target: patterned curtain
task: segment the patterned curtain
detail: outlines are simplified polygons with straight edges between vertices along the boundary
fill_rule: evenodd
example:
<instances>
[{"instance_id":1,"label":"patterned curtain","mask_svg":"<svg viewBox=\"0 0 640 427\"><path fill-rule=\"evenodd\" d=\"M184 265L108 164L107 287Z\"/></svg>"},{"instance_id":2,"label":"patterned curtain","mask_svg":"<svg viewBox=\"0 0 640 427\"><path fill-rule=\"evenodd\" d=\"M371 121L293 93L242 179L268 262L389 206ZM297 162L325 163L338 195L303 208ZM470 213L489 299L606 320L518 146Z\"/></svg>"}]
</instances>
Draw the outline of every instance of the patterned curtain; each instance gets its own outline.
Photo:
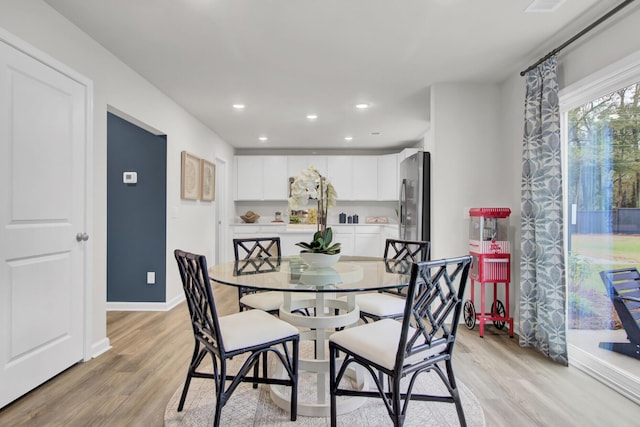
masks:
<instances>
[{"instance_id":1,"label":"patterned curtain","mask_svg":"<svg viewBox=\"0 0 640 427\"><path fill-rule=\"evenodd\" d=\"M560 127L558 95L557 60L554 56L526 74L526 91L523 148L523 163L521 193L521 245L520 322L520 346L533 346L558 363L568 365L566 337L566 299L563 230L563 208Z\"/></svg>"}]
</instances>

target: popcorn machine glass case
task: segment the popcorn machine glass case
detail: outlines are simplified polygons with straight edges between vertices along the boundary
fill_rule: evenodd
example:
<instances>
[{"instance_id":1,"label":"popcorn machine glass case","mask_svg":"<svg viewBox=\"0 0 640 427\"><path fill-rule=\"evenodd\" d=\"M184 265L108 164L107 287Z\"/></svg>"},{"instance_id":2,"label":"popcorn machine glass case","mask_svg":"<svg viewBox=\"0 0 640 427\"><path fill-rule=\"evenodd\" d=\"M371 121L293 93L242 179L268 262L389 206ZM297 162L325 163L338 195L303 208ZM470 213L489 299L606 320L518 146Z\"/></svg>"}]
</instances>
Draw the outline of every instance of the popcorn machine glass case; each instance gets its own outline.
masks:
<instances>
[{"instance_id":1,"label":"popcorn machine glass case","mask_svg":"<svg viewBox=\"0 0 640 427\"><path fill-rule=\"evenodd\" d=\"M510 257L510 249L508 237L510 208L473 208L469 210L470 220L469 243L469 252L473 259L473 263L470 275L470 298L464 302L464 315L465 323L469 329L473 329L478 321L480 328L480 337L484 336L484 327L486 322L492 322L497 329L503 329L507 322L509 326L509 335L513 337L513 319L509 314ZM490 311L485 311L485 283L493 283L493 297ZM476 312L474 303L475 291L475 282L480 282L480 310ZM497 297L498 283L505 284L505 305Z\"/></svg>"}]
</instances>

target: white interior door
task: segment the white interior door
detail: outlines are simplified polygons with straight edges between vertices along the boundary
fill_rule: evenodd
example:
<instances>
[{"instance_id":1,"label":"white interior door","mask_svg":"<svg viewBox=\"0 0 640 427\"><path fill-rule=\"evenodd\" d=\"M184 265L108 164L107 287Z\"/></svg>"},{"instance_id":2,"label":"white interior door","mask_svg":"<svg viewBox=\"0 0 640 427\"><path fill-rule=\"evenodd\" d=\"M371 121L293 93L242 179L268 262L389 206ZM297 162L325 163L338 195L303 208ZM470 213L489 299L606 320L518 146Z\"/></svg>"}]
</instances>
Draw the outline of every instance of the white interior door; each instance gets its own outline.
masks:
<instances>
[{"instance_id":1,"label":"white interior door","mask_svg":"<svg viewBox=\"0 0 640 427\"><path fill-rule=\"evenodd\" d=\"M86 87L57 70L12 47L0 40L0 246L2 257L0 267L0 408L84 358L84 292L86 231L85 153L87 113L85 105Z\"/></svg>"},{"instance_id":2,"label":"white interior door","mask_svg":"<svg viewBox=\"0 0 640 427\"><path fill-rule=\"evenodd\" d=\"M226 214L228 207L226 202L227 198L227 163L222 159L216 157L215 201L216 206L215 210L216 214L215 235L216 242L215 249L215 255L214 259L216 263L221 263L229 260L228 253L229 242L231 241L228 232L229 227Z\"/></svg>"}]
</instances>

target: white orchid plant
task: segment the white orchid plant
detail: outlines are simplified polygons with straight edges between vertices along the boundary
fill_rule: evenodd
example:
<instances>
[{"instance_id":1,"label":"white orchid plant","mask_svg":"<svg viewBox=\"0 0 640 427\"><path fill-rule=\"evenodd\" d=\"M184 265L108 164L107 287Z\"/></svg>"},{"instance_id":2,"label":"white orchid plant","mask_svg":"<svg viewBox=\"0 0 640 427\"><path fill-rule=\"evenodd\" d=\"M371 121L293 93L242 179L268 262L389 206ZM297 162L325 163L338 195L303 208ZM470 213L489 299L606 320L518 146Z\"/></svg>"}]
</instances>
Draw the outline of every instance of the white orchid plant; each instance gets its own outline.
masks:
<instances>
[{"instance_id":1,"label":"white orchid plant","mask_svg":"<svg viewBox=\"0 0 640 427\"><path fill-rule=\"evenodd\" d=\"M294 180L291 186L291 195L289 199L289 209L301 209L307 207L310 198L318 201L318 216L317 220L318 228L311 242L300 242L295 245L303 248L303 252L335 254L340 252L340 243L331 244L332 238L332 229L326 227L327 223L327 216L329 208L334 207L337 199L337 192L329 180L322 176L315 166L311 165L300 173Z\"/></svg>"}]
</instances>

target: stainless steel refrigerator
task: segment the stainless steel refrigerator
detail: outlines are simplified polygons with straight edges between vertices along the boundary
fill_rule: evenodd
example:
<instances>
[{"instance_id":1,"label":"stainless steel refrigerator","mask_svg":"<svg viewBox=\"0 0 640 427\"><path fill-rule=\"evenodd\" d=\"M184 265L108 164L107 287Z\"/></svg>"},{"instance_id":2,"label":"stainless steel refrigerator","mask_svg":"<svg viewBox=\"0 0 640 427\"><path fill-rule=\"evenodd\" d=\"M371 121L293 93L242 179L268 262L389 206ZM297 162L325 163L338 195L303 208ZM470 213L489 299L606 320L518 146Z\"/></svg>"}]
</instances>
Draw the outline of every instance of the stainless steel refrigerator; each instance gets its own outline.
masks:
<instances>
[{"instance_id":1,"label":"stainless steel refrigerator","mask_svg":"<svg viewBox=\"0 0 640 427\"><path fill-rule=\"evenodd\" d=\"M400 164L400 181L401 183L399 201L399 235L400 239L409 240L423 240L430 241L430 195L431 191L430 184L430 152L419 151L413 155L403 160Z\"/></svg>"}]
</instances>

